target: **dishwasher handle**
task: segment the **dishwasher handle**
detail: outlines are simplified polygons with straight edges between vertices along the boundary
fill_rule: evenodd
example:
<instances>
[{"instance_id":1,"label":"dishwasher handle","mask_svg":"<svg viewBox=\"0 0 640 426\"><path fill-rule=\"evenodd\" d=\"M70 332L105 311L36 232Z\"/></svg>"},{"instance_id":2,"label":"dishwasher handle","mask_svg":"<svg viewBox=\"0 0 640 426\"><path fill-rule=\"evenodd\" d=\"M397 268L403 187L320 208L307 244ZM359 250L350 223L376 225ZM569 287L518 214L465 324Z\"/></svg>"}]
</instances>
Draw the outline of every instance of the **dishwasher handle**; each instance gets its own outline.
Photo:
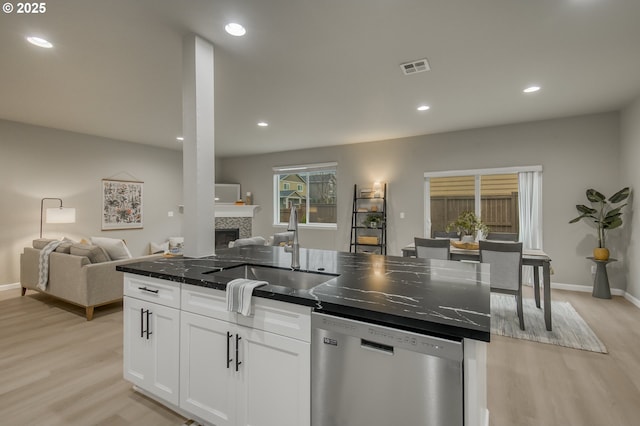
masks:
<instances>
[{"instance_id":1,"label":"dishwasher handle","mask_svg":"<svg viewBox=\"0 0 640 426\"><path fill-rule=\"evenodd\" d=\"M380 352L390 355L394 355L394 347L364 339L361 339L361 347L363 348Z\"/></svg>"}]
</instances>

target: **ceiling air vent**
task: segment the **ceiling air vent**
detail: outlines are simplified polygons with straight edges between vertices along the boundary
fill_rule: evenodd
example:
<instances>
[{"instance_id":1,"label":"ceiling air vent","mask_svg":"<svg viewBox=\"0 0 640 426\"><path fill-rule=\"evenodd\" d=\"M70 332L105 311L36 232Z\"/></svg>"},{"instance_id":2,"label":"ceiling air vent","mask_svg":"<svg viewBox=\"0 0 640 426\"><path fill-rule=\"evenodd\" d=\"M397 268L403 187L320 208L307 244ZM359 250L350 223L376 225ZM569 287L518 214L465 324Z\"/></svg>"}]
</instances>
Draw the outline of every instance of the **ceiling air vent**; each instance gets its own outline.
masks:
<instances>
[{"instance_id":1,"label":"ceiling air vent","mask_svg":"<svg viewBox=\"0 0 640 426\"><path fill-rule=\"evenodd\" d=\"M416 74L422 72L429 71L430 67L427 59L421 59L401 64L400 66L402 70L405 75L409 75Z\"/></svg>"}]
</instances>

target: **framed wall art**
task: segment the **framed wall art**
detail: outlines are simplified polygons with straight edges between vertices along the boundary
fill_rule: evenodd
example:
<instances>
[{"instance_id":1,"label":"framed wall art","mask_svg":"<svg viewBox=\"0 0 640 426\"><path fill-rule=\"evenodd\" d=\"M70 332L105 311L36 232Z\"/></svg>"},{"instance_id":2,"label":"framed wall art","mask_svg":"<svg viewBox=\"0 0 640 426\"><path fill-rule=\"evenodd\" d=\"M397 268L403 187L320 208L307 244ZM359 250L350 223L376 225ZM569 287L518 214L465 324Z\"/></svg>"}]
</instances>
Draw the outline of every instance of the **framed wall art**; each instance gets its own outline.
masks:
<instances>
[{"instance_id":1,"label":"framed wall art","mask_svg":"<svg viewBox=\"0 0 640 426\"><path fill-rule=\"evenodd\" d=\"M143 182L137 181L131 181L104 179L102 181L102 230L132 229L143 228Z\"/></svg>"}]
</instances>

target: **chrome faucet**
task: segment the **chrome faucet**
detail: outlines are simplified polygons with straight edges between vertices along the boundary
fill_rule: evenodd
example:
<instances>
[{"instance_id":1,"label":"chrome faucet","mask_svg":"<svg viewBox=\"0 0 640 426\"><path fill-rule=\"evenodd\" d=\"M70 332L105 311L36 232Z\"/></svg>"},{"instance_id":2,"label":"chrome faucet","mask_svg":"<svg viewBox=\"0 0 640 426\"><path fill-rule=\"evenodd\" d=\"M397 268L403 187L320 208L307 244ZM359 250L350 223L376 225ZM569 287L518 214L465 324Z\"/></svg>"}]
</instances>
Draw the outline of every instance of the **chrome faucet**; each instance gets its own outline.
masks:
<instances>
[{"instance_id":1,"label":"chrome faucet","mask_svg":"<svg viewBox=\"0 0 640 426\"><path fill-rule=\"evenodd\" d=\"M287 229L289 231L293 231L293 241L291 244L287 244L284 248L285 252L292 253L291 269L296 270L300 269L299 251L298 226L298 211L296 206L292 204L289 221Z\"/></svg>"}]
</instances>

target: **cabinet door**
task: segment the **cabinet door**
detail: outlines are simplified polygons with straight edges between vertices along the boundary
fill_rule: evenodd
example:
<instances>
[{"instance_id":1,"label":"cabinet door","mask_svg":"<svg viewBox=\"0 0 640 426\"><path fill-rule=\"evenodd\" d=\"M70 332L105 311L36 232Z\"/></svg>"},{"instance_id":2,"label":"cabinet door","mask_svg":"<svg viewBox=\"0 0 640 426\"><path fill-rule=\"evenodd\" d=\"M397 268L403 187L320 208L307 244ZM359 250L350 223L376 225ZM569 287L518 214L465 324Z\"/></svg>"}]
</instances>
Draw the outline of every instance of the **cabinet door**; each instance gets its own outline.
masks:
<instances>
[{"instance_id":1,"label":"cabinet door","mask_svg":"<svg viewBox=\"0 0 640 426\"><path fill-rule=\"evenodd\" d=\"M148 381L152 373L152 369L149 360L153 358L152 351L152 343L144 338L145 323L144 322L145 318L142 312L149 304L128 297L124 297L123 307L124 315L123 365L124 369L123 374L125 379L130 381L136 385L146 389L146 381Z\"/></svg>"},{"instance_id":2,"label":"cabinet door","mask_svg":"<svg viewBox=\"0 0 640 426\"><path fill-rule=\"evenodd\" d=\"M124 297L124 377L141 388L159 397L172 404L177 405L179 400L179 310L129 297Z\"/></svg>"},{"instance_id":3,"label":"cabinet door","mask_svg":"<svg viewBox=\"0 0 640 426\"><path fill-rule=\"evenodd\" d=\"M235 365L236 357L235 349L236 325L220 320L182 311L181 316L180 401L181 408L217 426L236 425L236 417L235 384L237 374Z\"/></svg>"},{"instance_id":4,"label":"cabinet door","mask_svg":"<svg viewBox=\"0 0 640 426\"><path fill-rule=\"evenodd\" d=\"M310 344L302 341L259 330L239 326L241 339L239 358L241 362L238 378L238 425L265 426L310 426Z\"/></svg>"}]
</instances>

